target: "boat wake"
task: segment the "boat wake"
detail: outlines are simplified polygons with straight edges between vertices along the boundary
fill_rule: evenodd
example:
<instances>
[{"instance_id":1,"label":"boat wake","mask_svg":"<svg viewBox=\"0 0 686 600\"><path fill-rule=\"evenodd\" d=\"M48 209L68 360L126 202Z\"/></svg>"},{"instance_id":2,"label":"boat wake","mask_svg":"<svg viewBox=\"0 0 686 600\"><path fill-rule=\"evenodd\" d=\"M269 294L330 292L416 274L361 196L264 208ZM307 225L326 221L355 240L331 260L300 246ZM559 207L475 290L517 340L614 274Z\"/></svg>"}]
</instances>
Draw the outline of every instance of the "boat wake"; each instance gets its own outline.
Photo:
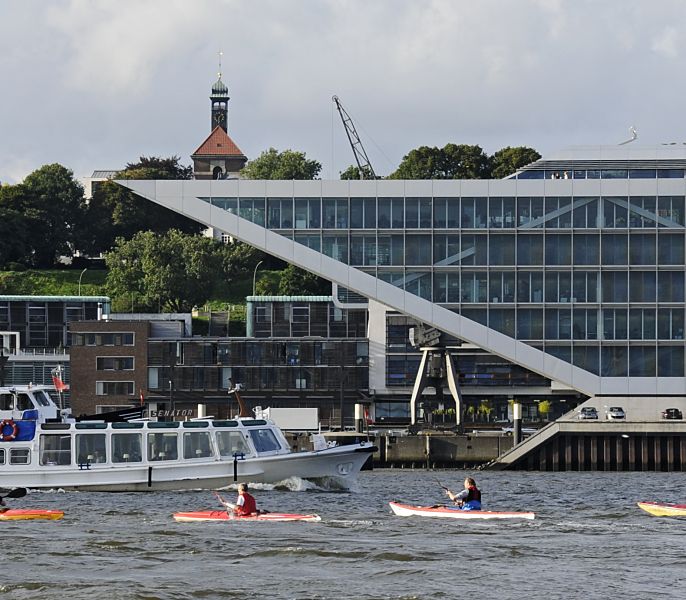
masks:
<instances>
[{"instance_id":1,"label":"boat wake","mask_svg":"<svg viewBox=\"0 0 686 600\"><path fill-rule=\"evenodd\" d=\"M344 482L332 477L326 477L311 479L304 479L296 476L292 476L275 483L249 483L250 487L255 490L271 491L312 492L342 492L359 491L355 482ZM236 490L238 485L233 483L221 489L226 490Z\"/></svg>"}]
</instances>

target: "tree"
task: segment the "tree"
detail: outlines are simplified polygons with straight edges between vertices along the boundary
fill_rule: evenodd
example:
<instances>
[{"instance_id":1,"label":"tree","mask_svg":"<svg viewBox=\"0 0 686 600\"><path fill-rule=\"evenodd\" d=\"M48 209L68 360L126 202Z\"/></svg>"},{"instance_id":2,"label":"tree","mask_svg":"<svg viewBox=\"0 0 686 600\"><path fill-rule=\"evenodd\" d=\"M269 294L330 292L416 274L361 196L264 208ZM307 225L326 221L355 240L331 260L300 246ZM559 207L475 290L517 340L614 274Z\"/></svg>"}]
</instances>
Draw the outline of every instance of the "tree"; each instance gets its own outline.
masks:
<instances>
[{"instance_id":1,"label":"tree","mask_svg":"<svg viewBox=\"0 0 686 600\"><path fill-rule=\"evenodd\" d=\"M187 235L177 230L171 230L161 235L150 231L136 233L130 241L118 237L116 247L105 255L108 268L107 285L108 292L122 307L135 303L139 309L149 311L158 309L175 312L188 312L195 306L204 304L211 295L218 273L222 273L222 245L208 237Z\"/></svg>"},{"instance_id":2,"label":"tree","mask_svg":"<svg viewBox=\"0 0 686 600\"><path fill-rule=\"evenodd\" d=\"M282 273L278 291L279 295L287 295L291 296L302 295L326 295L330 294L330 283L323 279L307 271L301 269L291 264Z\"/></svg>"},{"instance_id":3,"label":"tree","mask_svg":"<svg viewBox=\"0 0 686 600\"><path fill-rule=\"evenodd\" d=\"M12 266L11 263L18 263L25 266L30 264L31 254L30 244L31 238L31 233L28 227L26 217L21 209L24 191L21 185L5 185L0 187L0 269L7 269Z\"/></svg>"},{"instance_id":4,"label":"tree","mask_svg":"<svg viewBox=\"0 0 686 600\"><path fill-rule=\"evenodd\" d=\"M83 241L84 250L91 254L96 254L110 250L118 236L130 240L137 232L146 230L162 233L174 229L190 234L198 233L203 229L202 225L180 214L142 198L112 181L106 181L98 185L88 206L87 215L89 227ZM141 179L186 180L192 178L192 168L180 165L178 156L168 158L150 157L141 157L137 163L128 163L125 169L115 176L119 179Z\"/></svg>"},{"instance_id":5,"label":"tree","mask_svg":"<svg viewBox=\"0 0 686 600\"><path fill-rule=\"evenodd\" d=\"M340 173L340 180L358 180L362 179L360 176L360 168L355 165L350 165L346 170ZM369 179L373 179L373 177L369 167L367 165L363 165L362 170L361 170L364 175L365 180Z\"/></svg>"},{"instance_id":6,"label":"tree","mask_svg":"<svg viewBox=\"0 0 686 600\"><path fill-rule=\"evenodd\" d=\"M535 150L531 148L523 146L517 147L509 147L509 146L496 152L491 158L491 177L495 179L504 178L514 173L522 167L541 158L541 155Z\"/></svg>"},{"instance_id":7,"label":"tree","mask_svg":"<svg viewBox=\"0 0 686 600\"><path fill-rule=\"evenodd\" d=\"M77 234L83 221L84 205L82 186L74 179L73 172L61 165L55 163L44 166L28 175L22 184L3 188L2 201L4 214L12 221L6 225L10 230L22 234L15 240L19 245L24 244L22 262L28 266L43 268L52 267L59 256L73 256L76 244Z\"/></svg>"},{"instance_id":8,"label":"tree","mask_svg":"<svg viewBox=\"0 0 686 600\"><path fill-rule=\"evenodd\" d=\"M288 149L279 153L274 147L262 153L258 158L248 162L241 171L241 176L247 179L290 180L311 180L317 178L322 167L318 161L307 159L305 153Z\"/></svg>"},{"instance_id":9,"label":"tree","mask_svg":"<svg viewBox=\"0 0 686 600\"><path fill-rule=\"evenodd\" d=\"M422 146L409 152L403 159L397 170L388 177L392 179L479 179L486 178L490 175L489 158L479 145L454 144L450 143L442 148Z\"/></svg>"}]
</instances>

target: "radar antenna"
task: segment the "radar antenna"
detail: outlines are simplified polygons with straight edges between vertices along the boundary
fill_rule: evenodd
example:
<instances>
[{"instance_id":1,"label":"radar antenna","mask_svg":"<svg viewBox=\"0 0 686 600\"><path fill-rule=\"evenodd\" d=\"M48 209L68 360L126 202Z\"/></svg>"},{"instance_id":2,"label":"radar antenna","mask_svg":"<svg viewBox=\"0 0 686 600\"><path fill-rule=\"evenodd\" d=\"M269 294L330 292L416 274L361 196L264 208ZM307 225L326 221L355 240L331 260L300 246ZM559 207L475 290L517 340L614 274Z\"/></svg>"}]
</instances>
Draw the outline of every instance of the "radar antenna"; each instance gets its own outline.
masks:
<instances>
[{"instance_id":1,"label":"radar antenna","mask_svg":"<svg viewBox=\"0 0 686 600\"><path fill-rule=\"evenodd\" d=\"M377 179L376 175L361 141L351 118L340 102L338 97L335 94L332 99L336 105L341 118L359 170L360 179Z\"/></svg>"},{"instance_id":2,"label":"radar antenna","mask_svg":"<svg viewBox=\"0 0 686 600\"><path fill-rule=\"evenodd\" d=\"M632 142L637 139L638 135L637 131L636 130L632 125L629 129L631 136L631 138L625 141L619 143L618 145L623 145L628 144Z\"/></svg>"}]
</instances>

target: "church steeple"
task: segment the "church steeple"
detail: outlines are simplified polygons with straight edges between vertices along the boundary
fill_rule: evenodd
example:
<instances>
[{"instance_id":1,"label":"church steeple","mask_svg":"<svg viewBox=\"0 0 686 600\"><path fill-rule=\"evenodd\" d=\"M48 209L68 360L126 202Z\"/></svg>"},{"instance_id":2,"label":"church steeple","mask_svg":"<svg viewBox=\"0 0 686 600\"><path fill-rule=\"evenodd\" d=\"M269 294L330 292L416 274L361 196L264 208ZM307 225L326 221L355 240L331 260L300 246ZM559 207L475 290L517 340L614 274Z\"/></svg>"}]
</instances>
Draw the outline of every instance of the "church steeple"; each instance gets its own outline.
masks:
<instances>
[{"instance_id":1,"label":"church steeple","mask_svg":"<svg viewBox=\"0 0 686 600\"><path fill-rule=\"evenodd\" d=\"M219 65L218 80L213 84L210 97L211 103L211 130L218 126L228 133L228 105L229 97L228 88L221 79L222 75L221 70L221 59L223 52L219 51Z\"/></svg>"}]
</instances>

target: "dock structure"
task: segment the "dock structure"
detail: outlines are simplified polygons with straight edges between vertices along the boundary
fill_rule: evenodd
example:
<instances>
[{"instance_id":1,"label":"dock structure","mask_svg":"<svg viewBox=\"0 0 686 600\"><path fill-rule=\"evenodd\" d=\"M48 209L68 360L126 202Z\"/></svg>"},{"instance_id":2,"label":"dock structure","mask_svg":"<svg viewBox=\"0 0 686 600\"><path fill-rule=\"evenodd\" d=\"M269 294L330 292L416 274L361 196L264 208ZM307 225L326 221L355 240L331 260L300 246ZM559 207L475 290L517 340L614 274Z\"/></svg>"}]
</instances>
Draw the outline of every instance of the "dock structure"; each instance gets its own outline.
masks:
<instances>
[{"instance_id":1,"label":"dock structure","mask_svg":"<svg viewBox=\"0 0 686 600\"><path fill-rule=\"evenodd\" d=\"M601 421L593 422L583 421L559 420L548 425L483 467L489 470L588 471L686 471L686 424L682 422L615 422Z\"/></svg>"}]
</instances>

